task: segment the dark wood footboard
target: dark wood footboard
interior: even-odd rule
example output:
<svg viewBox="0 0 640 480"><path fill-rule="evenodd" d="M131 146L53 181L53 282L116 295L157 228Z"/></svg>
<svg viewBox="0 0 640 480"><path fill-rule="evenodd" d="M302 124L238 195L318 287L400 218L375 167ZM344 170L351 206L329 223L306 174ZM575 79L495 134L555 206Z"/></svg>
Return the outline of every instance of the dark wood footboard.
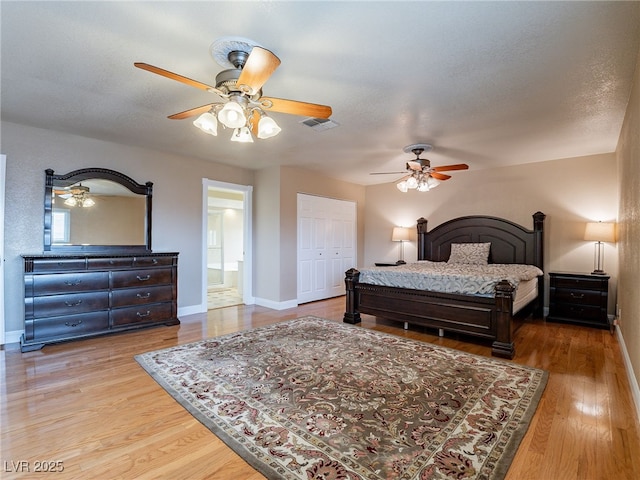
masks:
<svg viewBox="0 0 640 480"><path fill-rule="evenodd" d="M358 283L360 272L351 268L346 274L345 280L346 288L346 309L343 320L347 323L355 324L361 322L361 313L382 317L387 319L460 333L493 340L492 347L492 355L501 357L513 358L515 351L513 339L512 303L515 290L509 282L503 281L496 286L495 297L484 297L423 291Z"/></svg>

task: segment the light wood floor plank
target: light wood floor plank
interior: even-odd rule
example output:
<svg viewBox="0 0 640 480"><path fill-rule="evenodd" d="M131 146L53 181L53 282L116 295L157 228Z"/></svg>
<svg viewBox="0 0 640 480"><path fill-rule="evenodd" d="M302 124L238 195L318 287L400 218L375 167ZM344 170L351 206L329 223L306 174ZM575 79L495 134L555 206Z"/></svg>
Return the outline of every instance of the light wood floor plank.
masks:
<svg viewBox="0 0 640 480"><path fill-rule="evenodd" d="M1 468L26 460L32 468L36 460L64 461L65 471L50 477L62 480L95 478L126 479L183 479L258 480L262 477L168 395L133 359L136 354L287 320L310 314L341 322L344 311L344 297L279 311L253 306L227 307L181 318L182 325L157 328L45 347L40 351L21 354L16 344L0 351L0 433ZM507 480L565 480L640 479L640 431L617 338L606 331L577 326L547 323L542 319L531 319L517 331L515 362L545 369L550 372L549 382L533 420L507 475ZM359 326L486 356L491 356L490 344L456 336L439 337L435 331L413 327L405 331L401 324L365 315ZM33 473L1 471L0 477L10 479L44 478Z"/></svg>

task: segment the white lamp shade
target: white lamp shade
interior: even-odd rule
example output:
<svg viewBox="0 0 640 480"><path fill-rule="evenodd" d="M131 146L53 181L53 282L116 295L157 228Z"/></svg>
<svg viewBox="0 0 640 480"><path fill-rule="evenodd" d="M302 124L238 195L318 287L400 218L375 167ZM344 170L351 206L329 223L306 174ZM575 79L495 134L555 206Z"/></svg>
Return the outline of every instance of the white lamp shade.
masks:
<svg viewBox="0 0 640 480"><path fill-rule="evenodd" d="M588 222L585 229L584 240L590 241L607 242L615 242L615 223L595 222Z"/></svg>
<svg viewBox="0 0 640 480"><path fill-rule="evenodd" d="M412 189L416 189L418 185L418 182L416 178L412 176L411 176L406 180L406 184L407 188Z"/></svg>
<svg viewBox="0 0 640 480"><path fill-rule="evenodd" d="M401 181L396 185L398 189L399 190L404 193L405 193L408 191L408 187L407 186L406 181Z"/></svg>
<svg viewBox="0 0 640 480"><path fill-rule="evenodd" d="M258 124L258 132L257 137L261 139L269 138L275 136L282 130L272 118L266 116L262 116Z"/></svg>
<svg viewBox="0 0 640 480"><path fill-rule="evenodd" d="M409 229L405 227L394 227L392 233L392 241L397 242L405 241L409 241Z"/></svg>
<svg viewBox="0 0 640 480"><path fill-rule="evenodd" d="M197 127L204 132L211 135L216 136L217 134L217 130L218 122L215 116L211 112L206 112L198 117L193 123Z"/></svg>
<svg viewBox="0 0 640 480"><path fill-rule="evenodd" d="M247 121L243 108L237 103L230 101L224 105L218 114L218 120L222 123L229 128L239 128L245 126Z"/></svg>
<svg viewBox="0 0 640 480"><path fill-rule="evenodd" d="M253 139L250 130L245 125L244 127L235 129L233 134L230 141L245 143L253 143Z"/></svg>

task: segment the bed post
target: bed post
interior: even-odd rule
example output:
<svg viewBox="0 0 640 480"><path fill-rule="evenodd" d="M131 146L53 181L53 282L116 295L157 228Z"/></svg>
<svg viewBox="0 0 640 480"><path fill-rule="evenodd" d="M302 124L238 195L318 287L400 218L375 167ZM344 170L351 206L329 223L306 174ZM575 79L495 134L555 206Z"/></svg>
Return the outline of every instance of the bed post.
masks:
<svg viewBox="0 0 640 480"><path fill-rule="evenodd" d="M506 280L502 280L495 286L496 316L496 339L492 345L492 355L512 359L515 354L515 348L513 340L513 324L511 312L511 308L515 291L514 286Z"/></svg>
<svg viewBox="0 0 640 480"><path fill-rule="evenodd" d="M534 224L534 250L535 254L534 263L539 268L544 271L544 258L543 254L544 250L544 222L546 215L539 211L533 214ZM534 305L533 315L537 317L543 317L545 282L544 274L538 278L538 297Z"/></svg>
<svg viewBox="0 0 640 480"><path fill-rule="evenodd" d="M358 302L358 293L355 288L355 287L359 280L360 273L356 268L352 268L345 272L346 302L346 310L343 318L343 322L353 324L360 323L361 321Z"/></svg>
<svg viewBox="0 0 640 480"><path fill-rule="evenodd" d="M426 254L425 236L427 233L427 220L422 217L417 220L417 260L425 260L429 259Z"/></svg>

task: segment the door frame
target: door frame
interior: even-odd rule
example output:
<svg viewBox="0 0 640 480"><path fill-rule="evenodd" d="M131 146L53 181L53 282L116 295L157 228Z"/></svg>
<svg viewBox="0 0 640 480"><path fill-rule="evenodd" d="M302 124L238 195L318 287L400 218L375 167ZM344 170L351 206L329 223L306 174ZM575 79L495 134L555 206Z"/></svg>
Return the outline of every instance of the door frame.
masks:
<svg viewBox="0 0 640 480"><path fill-rule="evenodd" d="M0 345L4 345L6 340L5 335L5 317L4 294L4 267L5 263L4 252L4 232L5 198L6 161L6 155L0 153Z"/></svg>
<svg viewBox="0 0 640 480"><path fill-rule="evenodd" d="M244 255L242 276L243 274L243 303L249 305L255 304L255 299L253 295L253 266L252 201L253 186L236 184L203 178L202 205L202 235L201 239L202 259L202 263L201 280L202 284L201 301L201 311L207 312L207 239L208 217L208 193L210 188L233 191L243 194L243 245Z"/></svg>

